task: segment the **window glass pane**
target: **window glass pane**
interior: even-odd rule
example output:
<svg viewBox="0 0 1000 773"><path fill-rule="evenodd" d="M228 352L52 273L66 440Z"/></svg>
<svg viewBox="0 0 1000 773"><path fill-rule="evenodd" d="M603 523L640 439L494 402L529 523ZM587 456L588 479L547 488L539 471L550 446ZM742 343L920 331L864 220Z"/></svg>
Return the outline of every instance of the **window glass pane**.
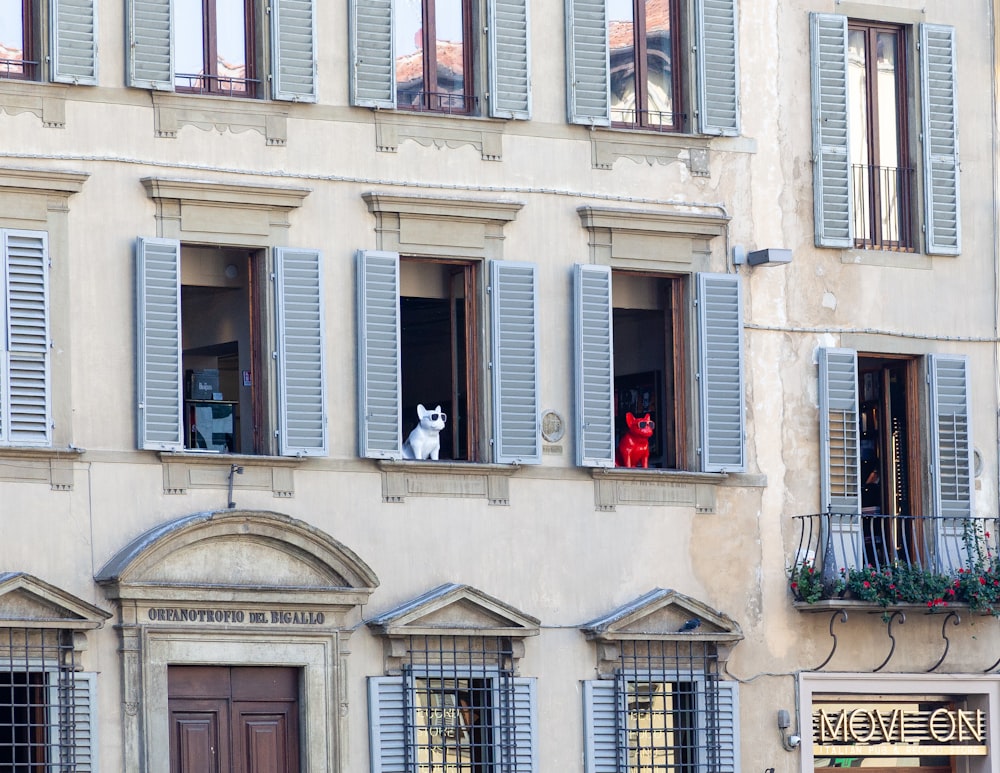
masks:
<svg viewBox="0 0 1000 773"><path fill-rule="evenodd" d="M204 20L201 0L174 0L174 11L177 33L175 37L175 61L176 83L179 87L203 89L207 86L200 76L205 74L203 47L204 33Z"/></svg>
<svg viewBox="0 0 1000 773"><path fill-rule="evenodd" d="M882 167L900 167L898 125L898 106L899 102L898 87L897 55L898 35L894 32L881 31L877 35L876 43L877 57L878 114L879 162Z"/></svg>
<svg viewBox="0 0 1000 773"><path fill-rule="evenodd" d="M247 28L245 10L245 0L216 0L217 48L217 75L220 80L220 88L223 92L234 93L246 93L247 37Z"/></svg>
<svg viewBox="0 0 1000 773"><path fill-rule="evenodd" d="M397 104L401 107L420 105L423 88L424 71L423 56L423 21L421 0L394 0L394 38L396 61Z"/></svg>
<svg viewBox="0 0 1000 773"><path fill-rule="evenodd" d="M477 761L476 740L481 722L481 700L471 679L417 679L415 683L415 709L418 770L422 773L459 773L472 770Z"/></svg>
<svg viewBox="0 0 1000 773"><path fill-rule="evenodd" d="M867 109L868 91L866 46L866 36L863 30L850 30L848 34L848 79L850 115L849 120L852 164L868 164L868 113Z"/></svg>
<svg viewBox="0 0 1000 773"><path fill-rule="evenodd" d="M633 0L608 0L607 9L610 70L611 114L612 121L632 123L637 122L636 107L635 37L635 23Z"/></svg>
<svg viewBox="0 0 1000 773"><path fill-rule="evenodd" d="M667 770L692 770L696 751L696 738L694 734L695 698L695 683L643 682L629 682L627 697L628 767L630 773L655 773Z"/></svg>
<svg viewBox="0 0 1000 773"><path fill-rule="evenodd" d="M24 66L18 63L24 59L25 38L24 21L22 13L22 0L0 0L0 77L11 75L20 75L24 73Z"/></svg>
<svg viewBox="0 0 1000 773"><path fill-rule="evenodd" d="M671 4L666 2L649 2L645 4L647 105L649 123L656 125L672 125L674 121L673 113L675 101L673 91L672 32L670 22Z"/></svg>
<svg viewBox="0 0 1000 773"><path fill-rule="evenodd" d="M463 0L434 0L436 37L435 48L437 64L436 81L431 89L441 95L458 95L451 98L440 96L431 103L431 108L447 110L465 110L465 95L464 36L465 23L463 7Z"/></svg>

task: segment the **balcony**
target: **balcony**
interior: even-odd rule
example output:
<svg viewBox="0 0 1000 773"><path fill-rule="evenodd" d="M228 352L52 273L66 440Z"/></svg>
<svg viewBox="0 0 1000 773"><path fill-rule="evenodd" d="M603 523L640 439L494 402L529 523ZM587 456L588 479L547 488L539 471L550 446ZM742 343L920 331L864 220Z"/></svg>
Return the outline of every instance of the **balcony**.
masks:
<svg viewBox="0 0 1000 773"><path fill-rule="evenodd" d="M913 207L915 184L915 172L914 168L877 166L865 164L852 164L854 207L854 231L857 248L902 251L913 251L916 247L911 218Z"/></svg>
<svg viewBox="0 0 1000 773"><path fill-rule="evenodd" d="M996 517L961 517L827 513L794 517L799 526L799 539L788 574L796 608L805 611L848 605L883 609L916 605L932 609L957 605L1000 617L1000 561L998 557L1000 523Z"/></svg>

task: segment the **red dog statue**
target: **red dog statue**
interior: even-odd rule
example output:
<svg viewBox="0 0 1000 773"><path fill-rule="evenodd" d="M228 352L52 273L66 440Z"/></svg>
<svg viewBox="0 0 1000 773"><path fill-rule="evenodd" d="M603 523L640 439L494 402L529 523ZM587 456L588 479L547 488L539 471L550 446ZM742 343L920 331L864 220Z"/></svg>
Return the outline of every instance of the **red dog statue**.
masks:
<svg viewBox="0 0 1000 773"><path fill-rule="evenodd" d="M648 468L649 454L649 438L653 435L654 424L648 412L643 418L636 418L630 412L625 415L628 430L619 443L616 456L616 465L620 467L637 467Z"/></svg>

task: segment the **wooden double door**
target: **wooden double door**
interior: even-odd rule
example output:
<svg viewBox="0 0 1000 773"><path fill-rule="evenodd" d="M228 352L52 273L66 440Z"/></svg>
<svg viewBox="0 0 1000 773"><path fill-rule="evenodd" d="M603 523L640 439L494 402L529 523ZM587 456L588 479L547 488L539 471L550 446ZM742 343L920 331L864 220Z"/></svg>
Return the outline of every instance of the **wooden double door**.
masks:
<svg viewBox="0 0 1000 773"><path fill-rule="evenodd" d="M168 702L170 718L170 773L299 773L298 669L277 667L197 666L169 666L168 671Z"/></svg>

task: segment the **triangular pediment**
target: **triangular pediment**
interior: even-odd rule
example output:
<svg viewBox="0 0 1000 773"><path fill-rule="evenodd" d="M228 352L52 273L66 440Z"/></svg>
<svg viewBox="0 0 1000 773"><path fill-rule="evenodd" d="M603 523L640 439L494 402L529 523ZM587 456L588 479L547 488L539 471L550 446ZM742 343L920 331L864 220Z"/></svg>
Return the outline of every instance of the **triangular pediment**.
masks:
<svg viewBox="0 0 1000 773"><path fill-rule="evenodd" d="M743 638L739 625L729 617L698 600L669 589L657 588L602 617L584 624L581 629L588 638L608 641L640 639L696 639L722 642L739 640Z"/></svg>
<svg viewBox="0 0 1000 773"><path fill-rule="evenodd" d="M53 627L71 629L99 628L112 615L96 606L26 573L0 573L0 620L4 623L49 624Z"/></svg>
<svg viewBox="0 0 1000 773"><path fill-rule="evenodd" d="M375 632L387 635L418 634L443 635L469 635L525 637L538 634L539 628L538 620L468 585L447 584L440 586L369 621L369 625Z"/></svg>

